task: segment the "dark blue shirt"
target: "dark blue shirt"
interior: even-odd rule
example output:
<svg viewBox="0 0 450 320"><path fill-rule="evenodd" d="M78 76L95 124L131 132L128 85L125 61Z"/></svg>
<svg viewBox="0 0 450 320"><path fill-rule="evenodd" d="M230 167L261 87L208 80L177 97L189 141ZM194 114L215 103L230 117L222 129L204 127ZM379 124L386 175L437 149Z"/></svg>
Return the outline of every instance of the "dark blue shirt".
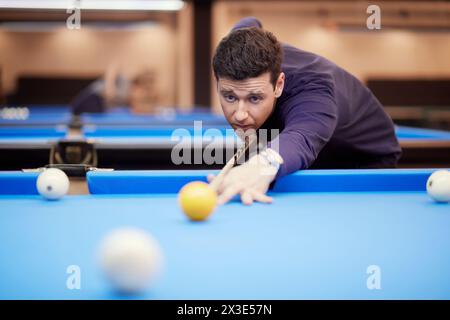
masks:
<svg viewBox="0 0 450 320"><path fill-rule="evenodd" d="M282 72L286 75L284 90L276 103L274 111L261 128L268 129L279 129L278 150L284 161L278 173L279 177L300 169L313 168L378 168L395 166L402 153L395 132L394 124L380 103L367 87L352 75L324 57L283 44ZM260 22L254 18L244 18L233 29L248 27L262 27Z"/></svg>

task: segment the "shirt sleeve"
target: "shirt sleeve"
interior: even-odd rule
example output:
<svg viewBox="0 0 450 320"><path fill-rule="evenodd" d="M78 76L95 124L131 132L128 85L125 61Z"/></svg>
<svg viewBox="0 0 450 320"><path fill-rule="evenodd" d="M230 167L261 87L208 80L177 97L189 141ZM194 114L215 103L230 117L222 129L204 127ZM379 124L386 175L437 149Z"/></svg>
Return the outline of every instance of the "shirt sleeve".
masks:
<svg viewBox="0 0 450 320"><path fill-rule="evenodd" d="M330 83L323 83L320 79L315 83L313 81L307 85L305 91L291 97L286 101L284 101L283 114L285 124L284 128L276 139L270 143L270 147L279 152L284 161L277 174L277 178L284 176L295 171L308 168L315 160L322 149L332 137L337 123L337 108Z"/></svg>
<svg viewBox="0 0 450 320"><path fill-rule="evenodd" d="M261 23L257 18L253 17L246 17L242 19L232 28L232 31L243 28L251 27L255 27L262 28L262 24Z"/></svg>

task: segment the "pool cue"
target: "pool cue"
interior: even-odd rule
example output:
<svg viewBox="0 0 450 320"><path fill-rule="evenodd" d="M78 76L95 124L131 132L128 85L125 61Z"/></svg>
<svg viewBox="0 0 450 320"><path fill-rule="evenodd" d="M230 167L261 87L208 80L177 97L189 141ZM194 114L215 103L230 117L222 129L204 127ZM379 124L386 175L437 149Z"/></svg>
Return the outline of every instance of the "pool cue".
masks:
<svg viewBox="0 0 450 320"><path fill-rule="evenodd" d="M256 136L254 138L250 137L248 139L248 143L245 141L243 146L239 149L237 151L234 155L226 164L221 170L210 184L210 187L217 192L217 190L219 186L222 182L225 176L234 166L239 160L243 156L245 156L245 154L250 147L258 140Z"/></svg>

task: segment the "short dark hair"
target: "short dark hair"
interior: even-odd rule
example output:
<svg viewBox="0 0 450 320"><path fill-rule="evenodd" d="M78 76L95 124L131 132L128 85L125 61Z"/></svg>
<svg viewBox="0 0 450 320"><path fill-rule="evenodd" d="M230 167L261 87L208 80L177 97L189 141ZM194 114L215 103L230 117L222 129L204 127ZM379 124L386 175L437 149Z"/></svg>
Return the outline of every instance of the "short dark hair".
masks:
<svg viewBox="0 0 450 320"><path fill-rule="evenodd" d="M272 33L256 27L249 27L235 30L221 40L215 52L212 63L215 76L217 80L221 77L233 80L242 80L259 76L264 73L270 72L271 76L271 81L274 87L281 71L282 54L283 54L281 45Z"/></svg>

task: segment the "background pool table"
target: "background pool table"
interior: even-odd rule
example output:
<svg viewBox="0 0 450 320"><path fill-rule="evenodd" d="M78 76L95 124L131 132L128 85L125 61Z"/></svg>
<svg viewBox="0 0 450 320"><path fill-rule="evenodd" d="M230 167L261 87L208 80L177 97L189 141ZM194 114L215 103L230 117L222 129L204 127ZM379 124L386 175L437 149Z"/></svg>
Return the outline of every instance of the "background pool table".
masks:
<svg viewBox="0 0 450 320"><path fill-rule="evenodd" d="M122 169L218 169L221 165L212 166L205 162L179 165L175 165L171 160L172 148L179 143L172 139L172 132L177 129L184 129L190 132L194 132L194 124L192 123L180 125L174 123L171 127L168 122L165 126L143 125L105 125L85 125L76 133L65 125L51 126L24 127L12 126L0 126L0 151L3 155L0 159L0 170L19 170L25 168L40 167L52 162L50 157L52 150L66 148L61 146L66 141L74 141L81 145L90 144L95 151L97 162L93 166ZM404 127L396 127L396 132L404 153L400 161L400 167L436 167L447 166L450 162L450 132ZM213 122L203 121L201 130L193 135L197 141L200 136L203 141L199 144L195 144L190 152L193 159L195 152L203 152L213 138L221 149L228 151L229 157L233 154L239 143L234 134L227 133L231 128L226 124L218 125ZM208 131L209 139L203 136ZM74 158L79 159L85 158L81 155Z"/></svg>

